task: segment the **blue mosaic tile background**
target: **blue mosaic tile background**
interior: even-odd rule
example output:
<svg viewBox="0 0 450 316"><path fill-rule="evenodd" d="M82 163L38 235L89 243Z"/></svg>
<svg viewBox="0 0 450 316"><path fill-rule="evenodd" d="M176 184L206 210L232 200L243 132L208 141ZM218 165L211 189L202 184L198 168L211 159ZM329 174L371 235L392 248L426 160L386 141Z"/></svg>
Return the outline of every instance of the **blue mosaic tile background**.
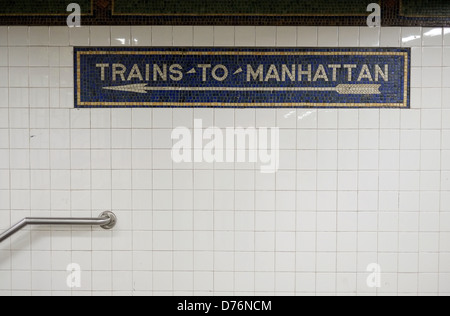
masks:
<svg viewBox="0 0 450 316"><path fill-rule="evenodd" d="M337 49L297 48L270 49L256 48L86 48L75 48L75 106L79 108L84 107L317 107L409 107L410 57L410 49L341 48ZM380 94L341 94L336 91L291 91L296 88L317 89L333 89L342 84L347 85L380 85ZM302 65L303 71L311 64L313 78L320 65L324 65L329 81L320 78L315 82L308 82L305 74L302 81L298 81L298 65ZM229 74L224 81L215 81L211 74L211 68L207 68L207 80L203 82L203 69L197 66L202 64L223 65L228 69ZM113 64L121 64L126 67L125 80L134 65L138 65L143 81L134 71L135 79L120 81L121 75L116 75L116 82L112 77ZM287 74L285 82L277 82L275 73L271 71L272 78L266 80L271 65L275 65L281 80L283 63L291 70L295 64L296 81L292 81ZM255 72L261 64L264 68L263 82L252 80L247 82L247 68L249 64ZM163 64L167 65L167 81L153 81L153 67L156 63L163 70ZM182 67L183 79L178 81L170 80L170 65L178 64ZM375 82L375 65L379 65L384 72L384 65L388 65L388 82L379 75L379 81ZM367 65L373 78L372 83L368 78L357 81L363 65ZM348 82L348 71L342 67L347 64L356 64L357 68L353 70L352 80ZM333 71L327 66L334 64L342 65L336 74L336 81L333 81ZM101 79L101 69L97 64L106 64L110 66L104 68L105 78ZM231 88L253 90L251 91L229 91ZM216 75L220 77L224 75L223 70L218 70ZM149 68L149 82L146 78L147 63ZM129 91L130 85L141 92ZM304 52L316 55L295 55ZM180 77L180 73L171 73L176 78ZM346 51L351 55L337 55ZM209 91L191 91L200 88ZM196 73L187 73L194 68ZM108 90L103 88L111 88L120 90ZM144 91L144 87L153 90ZM234 73L241 68L242 72Z"/></svg>

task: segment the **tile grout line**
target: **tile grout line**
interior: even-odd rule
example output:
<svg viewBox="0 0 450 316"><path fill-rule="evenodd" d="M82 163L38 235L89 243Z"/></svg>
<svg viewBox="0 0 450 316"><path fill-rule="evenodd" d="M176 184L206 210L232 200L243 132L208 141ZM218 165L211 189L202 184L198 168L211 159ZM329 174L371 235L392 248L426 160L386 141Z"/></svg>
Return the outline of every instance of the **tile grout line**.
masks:
<svg viewBox="0 0 450 316"><path fill-rule="evenodd" d="M335 254L335 272L334 270L335 276L335 295L339 294L338 293L338 281L339 277L338 260L338 227L337 220L339 209L339 200L340 202L339 195L340 189L339 182L340 178L339 155L339 126L340 112L336 110L336 150L337 154L336 169L337 174L336 177L336 200L335 205L336 209L335 211L336 231L334 235L335 239L335 247L336 245ZM337 28L337 35L338 33L337 42L338 49L340 45L339 46L341 35L340 30L341 29Z"/></svg>
<svg viewBox="0 0 450 316"><path fill-rule="evenodd" d="M318 245L317 247L318 239L318 226L317 222L318 218L317 203L319 197L318 192L318 180L319 158L319 148L318 144L319 140L318 130L319 124L318 122L319 110L315 108L314 112L316 113L315 128L314 128L316 136L315 144L314 144L316 152L316 159L315 182L315 202L316 206L315 215L315 239L314 246L315 244L314 263L315 267L314 274L315 275L314 282L314 288L315 296L318 296L317 286L318 276L317 269L318 271L317 257ZM316 47L320 47L319 42L320 44L319 37L319 27L316 27Z"/></svg>
<svg viewBox="0 0 450 316"><path fill-rule="evenodd" d="M337 120L336 123L336 136L337 160L336 167L337 165L336 188L336 201L335 205L336 209L335 214L335 219L336 223L335 226L336 232L334 233L336 250L335 248L335 263L334 261L335 267L335 291L336 295L339 293L338 288L339 271L338 266L338 224L337 220L339 212L339 201L340 201L339 197L340 187L339 183L340 177L339 156L339 122L340 118L339 111L336 111Z"/></svg>
<svg viewBox="0 0 450 316"><path fill-rule="evenodd" d="M399 113L399 122L398 120L399 128L399 132L398 149L399 147L398 153L399 151L398 158L399 160L397 166L399 171L398 180L398 186L397 205L396 203L397 211L397 231L399 236L400 226L400 205L402 188L401 185L401 176L402 172L401 167L401 146L402 142L401 125L401 121L402 117L401 114L401 110ZM399 249L400 242L400 238L398 236L398 245L397 249ZM379 293L380 289L377 289L378 294ZM397 290L398 292L398 287Z"/></svg>
<svg viewBox="0 0 450 316"><path fill-rule="evenodd" d="M274 174L274 195L275 193L274 202L274 268L273 283L273 293L276 293L277 276L278 268L277 270L278 257L277 240L278 240L277 235L277 223L278 225L277 216L277 204L278 198L277 193L278 187L277 174ZM278 27L275 27L275 42L274 47L278 47ZM275 123L278 127L278 120L279 114L277 110L275 112Z"/></svg>
<svg viewBox="0 0 450 316"><path fill-rule="evenodd" d="M135 220L134 212L135 208L134 207L135 200L134 190L133 176L134 166L134 156L135 152L132 148L131 153L131 183L132 187L131 196L131 221L132 231L134 231L134 218ZM131 233L131 252L132 250L131 259L131 270L132 268L131 275L131 292L132 292L131 296L135 296L135 283L134 260L134 237L135 237L133 233ZM134 120L134 116L136 111L133 108L131 111L131 124L132 130L131 134L132 142L131 147L134 148L133 140ZM130 46L134 46L134 35L132 26L130 26Z"/></svg>
<svg viewBox="0 0 450 316"><path fill-rule="evenodd" d="M440 271L441 267L440 265L441 255L441 238L442 232L441 227L442 227L441 223L442 215L442 199L443 185L442 187L443 179L443 174L442 170L443 164L442 159L443 161L443 140L442 133L444 129L443 115L444 115L443 105L444 101L444 91L445 87L444 85L445 71L442 70L442 75L441 102L440 106L441 116L441 129L440 133L441 137L440 142L440 176L439 205L439 225L438 229L439 233L438 237L437 272L437 296L441 295L440 286L441 288L440 278L441 280L440 274L441 275ZM442 63L442 67L445 69L445 34L446 29L442 27L442 55L441 59ZM420 264L419 267L420 270Z"/></svg>
<svg viewBox="0 0 450 316"><path fill-rule="evenodd" d="M174 162L172 158L171 165L172 166L171 173L171 179L172 183L171 188L171 204L172 212L171 210L172 216L171 215L172 224L171 222L172 238L172 291L172 295L174 295L175 291L175 240L174 219L174 215L175 215L174 211L175 207L174 202L175 201L174 196L174 189L173 191L174 183ZM174 45L174 28L175 27L171 26L171 34L172 48ZM170 113L171 111L171 124L172 130L174 127L174 112L171 108Z"/></svg>
<svg viewBox="0 0 450 316"><path fill-rule="evenodd" d="M299 156L298 143L299 142L298 137L299 130L298 125L298 110L296 109L294 110L295 118L295 166L296 170L295 175L295 205L294 203L295 213L294 217L295 223L295 228L296 226L294 237L295 235L294 254L294 295L297 295L298 291L297 286L297 269L298 265L297 258L297 253L299 245L298 244L298 232L297 228L298 218L298 206L299 202L297 197L298 195L298 188L299 186L297 172L298 174L299 165L298 160ZM299 28L297 26L295 29L296 34L295 37L296 47L298 47L299 32Z"/></svg>
<svg viewBox="0 0 450 316"><path fill-rule="evenodd" d="M32 216L32 197L31 174L31 142L32 142L31 135L31 113L30 104L28 104L28 129L27 133L28 143L28 152L27 152L29 160L28 161L28 190L29 206L29 210L28 215ZM30 282L31 288L30 290L33 291L33 277L34 273L33 264L33 229L30 229L30 273L31 278ZM30 53L29 49L30 41L30 30L31 29L27 28L27 46L24 46L28 49L28 54L27 58L28 66L30 63ZM30 79L31 76L29 68L27 69L28 75L28 92L29 94L31 84Z"/></svg>
<svg viewBox="0 0 450 316"><path fill-rule="evenodd" d="M378 169L377 198L377 206L376 208L377 212L376 216L377 216L376 222L377 228L376 230L377 242L376 256L377 260L376 264L379 265L379 245L378 240L380 228L380 215L381 209L380 196L381 190L380 183L381 175L385 172L382 168L381 163L381 153L382 143L381 145L382 137L382 132L385 128L382 125L382 114L381 110L377 110L378 114L378 152L377 150L378 158ZM373 290L376 296L378 296L378 285L377 283ZM358 245L358 253L359 251L359 243ZM358 237L359 240L359 234ZM370 294L370 288L369 291Z"/></svg>
<svg viewBox="0 0 450 316"><path fill-rule="evenodd" d="M423 112L424 114L423 102L421 102L420 115L420 133L419 148L420 146L419 153L420 151L419 158L419 193L420 191L419 198L419 207L418 218L419 216L417 231L418 238L417 239L417 256L420 257L420 253L421 239L420 241L422 224L421 225L422 213L422 183L423 179L422 175L424 171L422 168L423 158L422 152L423 146L422 136L424 132L424 127L422 122L423 120ZM421 41L420 45L421 55L422 60L421 63L421 80L423 80L423 50L424 46L423 28L421 28ZM417 267L416 277L417 281L416 290L417 296L419 292L419 272L418 274L419 264ZM423 91L423 84L421 84L422 93ZM400 271L398 271L399 275L400 277ZM399 261L399 267L400 265L400 259ZM401 253L399 253L400 258Z"/></svg>
<svg viewBox="0 0 450 316"><path fill-rule="evenodd" d="M380 257L379 247L380 225L380 203L378 200L377 222L376 244L377 264L379 267ZM378 110L379 114L379 126L380 140L381 138L381 134L382 126L381 122L382 118L382 113L383 113L381 109ZM381 27L377 29L379 30L378 34L378 42L377 47L380 47L382 39L381 34ZM380 149L378 153L379 154L379 158L378 162L380 168L381 165L381 153ZM377 286L375 289L375 295L379 297L379 289ZM378 189L380 193L380 182L378 182ZM379 278L381 279L382 276L380 271L378 271L380 274ZM378 192L378 198L379 200L380 195ZM400 134L399 136L399 144L400 142ZM398 189L399 191L399 186Z"/></svg>
<svg viewBox="0 0 450 316"><path fill-rule="evenodd" d="M236 252L237 254L236 247L236 239L237 241L236 234L237 236L236 228L237 206L236 196L235 185L234 188L233 192L234 198L234 204L233 211L234 209L233 220L233 237L234 241L233 246L234 250L233 257L233 295L236 295ZM231 27L233 28L233 47L235 47L236 40L236 36L235 27ZM235 128L236 124L236 109L233 109L233 125ZM214 190L215 188L216 171L214 167L214 169L213 175L214 179ZM236 172L236 162L233 166L233 174L235 178ZM215 163L214 166L215 168Z"/></svg>
<svg viewBox="0 0 450 316"><path fill-rule="evenodd" d="M11 111L10 106L11 108L10 99L10 86L11 86L9 78L10 72L10 55L9 26L7 32L7 50L8 64L7 62L8 68L8 138L9 150L8 154L9 162L9 205L10 209L9 213L10 225L12 225L13 218L12 209L12 174L11 169L12 171L11 158ZM11 240L8 240L10 252L9 250L10 256L9 260L10 262L10 276L9 274L10 282L10 292L12 295L13 289L13 259L12 261L13 255L13 245Z"/></svg>
<svg viewBox="0 0 450 316"><path fill-rule="evenodd" d="M91 214L93 217L93 204L92 200L93 194L93 187L92 182L93 184L93 179L92 170L93 172L92 163L93 162L92 155L92 110L90 110L89 113L89 124L90 128L89 132L90 146L90 173L89 171L90 177L90 191L89 189L90 195L90 208ZM91 240L91 247L92 251L95 251L95 249L93 240ZM92 255L91 258L91 268L93 263ZM92 281L92 276L91 279Z"/></svg>
<svg viewBox="0 0 450 316"><path fill-rule="evenodd" d="M48 104L47 105L49 110L48 117L48 143L49 141L48 150L48 166L49 170L48 174L49 186L49 212L52 216L52 207L51 203L52 199L52 189L51 169L50 171L51 165L51 129L50 131L51 124L50 97L50 81L48 90L49 96ZM51 256L51 267L52 271L51 276L51 281L50 288L53 296L53 282L54 284L53 272L55 267L53 266L54 258L53 256L54 252L54 243L53 241L54 233L53 229L50 233L51 242L50 246ZM49 54L49 50L47 45L47 50L46 55L48 68L50 69ZM49 31L49 27L47 30L49 36L50 36Z"/></svg>
<svg viewBox="0 0 450 316"><path fill-rule="evenodd" d="M360 187L360 176L359 178L361 163L361 153L360 155L361 147L360 143L361 141L361 137L360 132L358 129L357 138L358 143L357 146L358 154L357 158L357 162L358 176L357 181L356 202L356 236L357 236L359 217L359 209ZM358 266L358 256L357 249L355 249L355 272L356 270L355 277L355 295L359 294L358 293L358 272L357 274ZM358 109L357 114L357 122L359 128L360 124L361 113Z"/></svg>

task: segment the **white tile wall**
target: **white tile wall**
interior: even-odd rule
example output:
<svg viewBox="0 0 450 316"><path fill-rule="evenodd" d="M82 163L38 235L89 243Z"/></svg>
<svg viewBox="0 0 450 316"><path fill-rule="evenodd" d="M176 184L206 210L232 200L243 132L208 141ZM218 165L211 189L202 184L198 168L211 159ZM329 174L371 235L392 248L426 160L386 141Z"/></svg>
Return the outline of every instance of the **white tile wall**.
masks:
<svg viewBox="0 0 450 316"><path fill-rule="evenodd" d="M97 216L102 210L111 209L120 217L118 227L109 233L100 229L38 228L24 231L0 246L0 294L73 294L194 294L198 295L259 294L337 294L341 295L450 294L450 186L448 178L450 171L450 29L318 27L118 27L98 26L68 29L63 27L0 27L0 230L5 229L24 216ZM76 45L85 46L133 45L138 46L359 46L413 47L412 110L299 110L141 109L111 109L73 110L72 47ZM202 118L205 125L230 126L277 126L281 128L281 166L277 175L260 174L252 165L173 164L170 158L171 129L181 125L192 127L194 118ZM76 262L82 266L82 288L68 289L66 266ZM368 289L366 266L378 262L382 269L382 288Z"/></svg>

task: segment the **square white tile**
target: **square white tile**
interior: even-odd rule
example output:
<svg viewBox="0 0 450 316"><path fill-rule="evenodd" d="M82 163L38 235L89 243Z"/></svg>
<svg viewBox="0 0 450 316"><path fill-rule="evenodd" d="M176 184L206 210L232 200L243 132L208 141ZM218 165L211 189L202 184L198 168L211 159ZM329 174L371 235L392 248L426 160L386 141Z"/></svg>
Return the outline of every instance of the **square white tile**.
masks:
<svg viewBox="0 0 450 316"><path fill-rule="evenodd" d="M401 41L401 30L403 30L399 27L382 27L381 30L381 36L380 45L383 47L400 47Z"/></svg>
<svg viewBox="0 0 450 316"><path fill-rule="evenodd" d="M131 109L112 109L111 111L112 117L112 121L111 119L113 129L114 128L131 128L131 123L132 115L131 117L132 112Z"/></svg>
<svg viewBox="0 0 450 316"><path fill-rule="evenodd" d="M30 47L29 50L29 66L33 67L34 66L48 66L49 64L49 57L48 48L46 47Z"/></svg>
<svg viewBox="0 0 450 316"><path fill-rule="evenodd" d="M277 36L276 43L278 47L293 47L297 46L297 27L277 27Z"/></svg>
<svg viewBox="0 0 450 316"><path fill-rule="evenodd" d="M318 45L321 46L325 46L336 47L339 45L338 34L338 27L319 27L318 30Z"/></svg>
<svg viewBox="0 0 450 316"><path fill-rule="evenodd" d="M12 107L23 108L27 108L29 105L29 100L28 89L26 88L10 88L9 91L9 106Z"/></svg>
<svg viewBox="0 0 450 316"><path fill-rule="evenodd" d="M256 29L256 46L261 47L267 46L268 47L274 47L276 44L276 27L268 26L257 26Z"/></svg>
<svg viewBox="0 0 450 316"><path fill-rule="evenodd" d="M26 47L10 47L9 50L9 66L20 66L25 67L29 65L29 49Z"/></svg>
<svg viewBox="0 0 450 316"><path fill-rule="evenodd" d="M69 29L69 41L71 46L89 46L90 42L90 28L87 26L82 26L80 27L74 27Z"/></svg>
<svg viewBox="0 0 450 316"><path fill-rule="evenodd" d="M10 147L14 149L24 149L29 148L30 144L28 131L25 129L15 129L10 131Z"/></svg>
<svg viewBox="0 0 450 316"><path fill-rule="evenodd" d="M422 50L422 66L427 67L438 67L442 66L443 52L442 47L423 47Z"/></svg>
<svg viewBox="0 0 450 316"><path fill-rule="evenodd" d="M152 31L150 26L132 26L131 29L131 44L134 46L151 46L152 44Z"/></svg>
<svg viewBox="0 0 450 316"><path fill-rule="evenodd" d="M301 47L312 47L317 46L318 42L318 28L316 27L298 27L297 34L298 38L297 39L297 45Z"/></svg>
<svg viewBox="0 0 450 316"><path fill-rule="evenodd" d="M131 27L129 26L112 26L111 29L111 45L114 46L130 46L131 44Z"/></svg>
<svg viewBox="0 0 450 316"><path fill-rule="evenodd" d="M234 26L214 26L214 46L234 46L235 42L235 30Z"/></svg>
<svg viewBox="0 0 450 316"><path fill-rule="evenodd" d="M29 90L30 96L29 95L30 101L30 107L37 108L48 108L50 99L49 93L49 89L45 88L32 88Z"/></svg>
<svg viewBox="0 0 450 316"><path fill-rule="evenodd" d="M175 46L188 47L193 46L193 36L194 28L191 26L174 26L173 29L173 45Z"/></svg>
<svg viewBox="0 0 450 316"><path fill-rule="evenodd" d="M47 109L33 109L31 110L30 111L30 127L33 128L38 129L42 129L49 128L49 110Z"/></svg>
<svg viewBox="0 0 450 316"><path fill-rule="evenodd" d="M111 44L111 28L108 26L90 26L90 45L93 46L110 46Z"/></svg>
<svg viewBox="0 0 450 316"><path fill-rule="evenodd" d="M154 109L153 112L152 119L153 117L153 128L167 128L172 127L172 110L167 111L167 110L158 109Z"/></svg>
<svg viewBox="0 0 450 316"><path fill-rule="evenodd" d="M422 45L425 46L442 46L443 40L443 29L441 28L423 28L422 31Z"/></svg>
<svg viewBox="0 0 450 316"><path fill-rule="evenodd" d="M214 27L210 26L194 26L194 46L213 46L214 44Z"/></svg>
<svg viewBox="0 0 450 316"><path fill-rule="evenodd" d="M437 87L441 87L442 85L442 69L437 67L429 67L427 68L422 68L422 79L423 87L431 87L429 88Z"/></svg>
<svg viewBox="0 0 450 316"><path fill-rule="evenodd" d="M422 46L422 28L420 27L403 27L402 30L402 47L411 47L418 46L418 47Z"/></svg>
<svg viewBox="0 0 450 316"><path fill-rule="evenodd" d="M376 47L380 46L380 44L381 28L373 28L361 27L360 30L360 46L363 47Z"/></svg>
<svg viewBox="0 0 450 316"><path fill-rule="evenodd" d="M237 26L235 29L236 38L235 39L235 45L238 46L248 47L252 47L256 45L256 27L252 26Z"/></svg>
<svg viewBox="0 0 450 316"><path fill-rule="evenodd" d="M422 91L422 104L423 108L432 108L437 109L441 108L442 104L442 96L439 88L423 88Z"/></svg>
<svg viewBox="0 0 450 316"><path fill-rule="evenodd" d="M339 27L339 46L344 47L358 47L359 45L359 37L360 39L359 33L360 31L358 27Z"/></svg>
<svg viewBox="0 0 450 316"><path fill-rule="evenodd" d="M152 29L152 46L173 46L173 27L169 26L153 26Z"/></svg>
<svg viewBox="0 0 450 316"><path fill-rule="evenodd" d="M29 44L29 38L28 27L24 26L11 26L9 27L8 28L8 45L11 46L28 46Z"/></svg>
<svg viewBox="0 0 450 316"><path fill-rule="evenodd" d="M33 46L48 46L49 44L49 39L50 34L49 27L44 26L40 26L38 27L30 27L29 29L30 45Z"/></svg>
<svg viewBox="0 0 450 316"><path fill-rule="evenodd" d="M29 113L28 109L11 109L9 113L10 123L10 127L13 128L19 128L17 129L24 128L29 128Z"/></svg>
<svg viewBox="0 0 450 316"><path fill-rule="evenodd" d="M49 70L48 68L34 67L30 69L30 86L34 88L44 88L49 86Z"/></svg>
<svg viewBox="0 0 450 316"><path fill-rule="evenodd" d="M151 128L152 126L152 111L149 109L133 109L132 112L132 127L135 128Z"/></svg>
<svg viewBox="0 0 450 316"><path fill-rule="evenodd" d="M12 87L27 87L29 82L28 79L27 73L27 68L21 67L10 67L9 70L9 86Z"/></svg>
<svg viewBox="0 0 450 316"><path fill-rule="evenodd" d="M69 44L69 29L68 27L60 26L53 26L55 27L50 27L50 38L49 45L52 46L68 46Z"/></svg>

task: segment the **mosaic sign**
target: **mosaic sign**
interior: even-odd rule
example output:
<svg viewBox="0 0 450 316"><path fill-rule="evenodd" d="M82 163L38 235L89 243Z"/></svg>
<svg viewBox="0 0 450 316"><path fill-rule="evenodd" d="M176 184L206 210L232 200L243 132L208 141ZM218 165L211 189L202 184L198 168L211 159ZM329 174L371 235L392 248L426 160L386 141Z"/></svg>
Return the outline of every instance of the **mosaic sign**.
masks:
<svg viewBox="0 0 450 316"><path fill-rule="evenodd" d="M75 48L75 107L215 107L248 108L286 107L299 108L305 107L364 108L409 108L410 49L369 49L278 48L272 49L250 48Z"/></svg>

